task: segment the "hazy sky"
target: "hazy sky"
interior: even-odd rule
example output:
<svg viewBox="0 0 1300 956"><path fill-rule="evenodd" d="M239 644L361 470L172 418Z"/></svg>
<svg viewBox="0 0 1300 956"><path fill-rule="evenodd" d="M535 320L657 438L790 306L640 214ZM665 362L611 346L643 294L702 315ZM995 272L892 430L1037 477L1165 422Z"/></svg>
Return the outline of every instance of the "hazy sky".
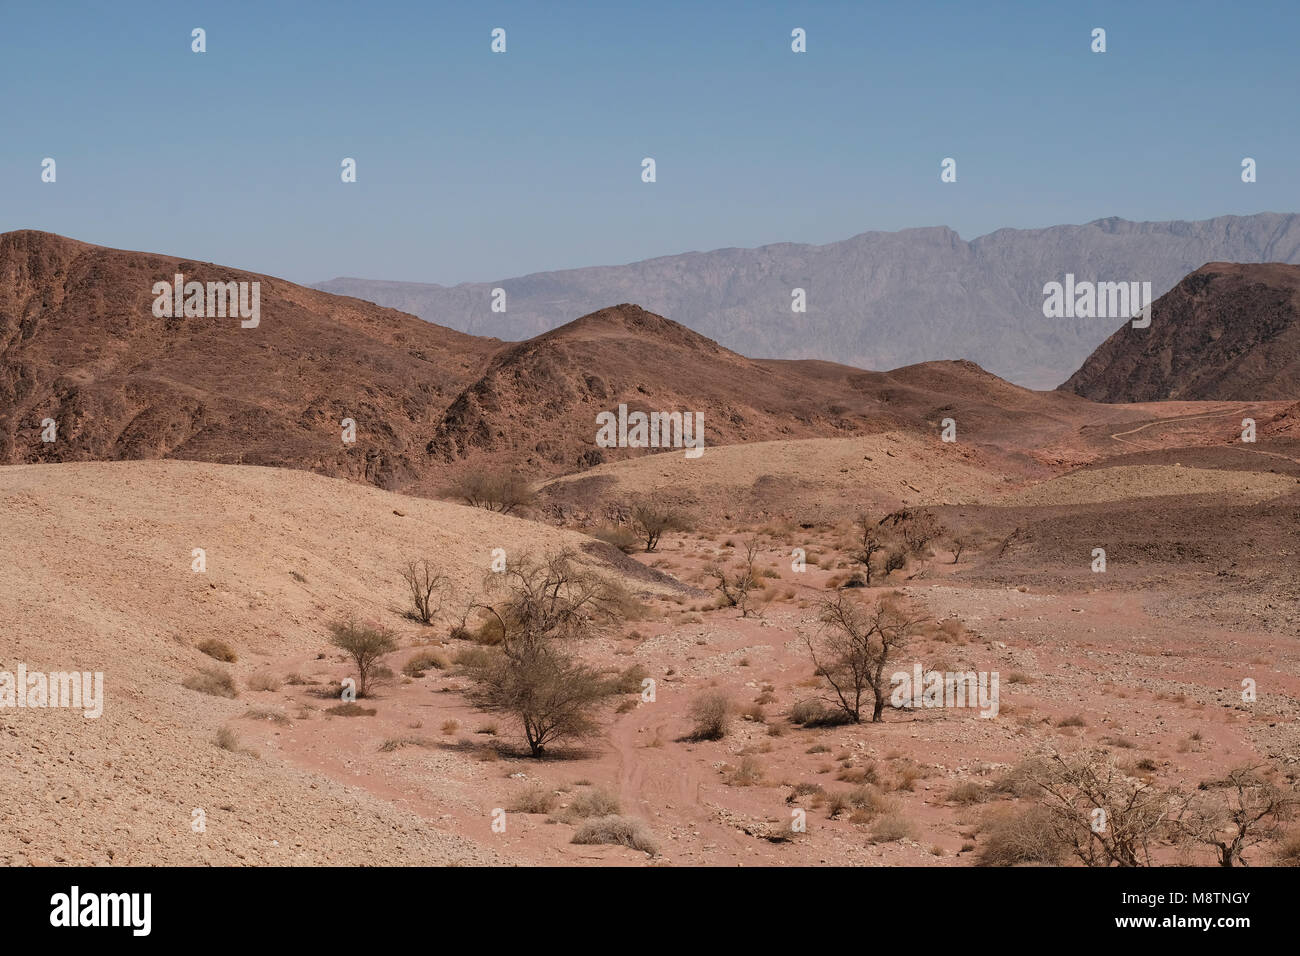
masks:
<svg viewBox="0 0 1300 956"><path fill-rule="evenodd" d="M1299 2L917 2L464 2L9 2L0 29L0 230L38 228L109 246L176 254L309 282L341 275L456 283L731 246L834 241L862 232L944 224L969 238L1003 227L1034 227L1107 217L1160 220L1300 209ZM1258 161L1258 183L1242 184L1239 163L1247 155ZM358 183L340 182L342 158L358 160ZM957 183L939 182L942 158L957 159ZM1090 52L1092 28L1107 29L1107 53ZM790 52L794 27L807 30L807 54ZM506 29L507 53L489 51L494 27ZM207 31L207 53L190 52L194 27ZM57 161L57 183L40 182L44 157ZM657 162L657 183L641 182L641 160Z"/></svg>

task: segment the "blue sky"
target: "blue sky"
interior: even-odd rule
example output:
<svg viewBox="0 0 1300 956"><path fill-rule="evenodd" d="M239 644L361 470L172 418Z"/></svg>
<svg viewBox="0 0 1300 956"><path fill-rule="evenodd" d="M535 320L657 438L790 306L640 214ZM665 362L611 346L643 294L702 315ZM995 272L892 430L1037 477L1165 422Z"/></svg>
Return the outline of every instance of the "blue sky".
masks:
<svg viewBox="0 0 1300 956"><path fill-rule="evenodd" d="M38 228L106 245L193 257L308 282L340 275L455 283L730 246L833 241L866 231L949 224L967 239L1003 227L1035 227L1115 216L1155 220L1300 210L1300 127L1297 112L1299 2L840 2L469 3L407 2L19 3L6 3L0 48L0 230ZM1246 155L1258 160L1258 183L1242 184L1239 164ZM358 160L358 183L340 183L342 158ZM940 183L940 160L955 157L959 181ZM790 52L792 28L807 29L808 53ZM1092 28L1106 28L1108 53L1089 51ZM193 27L207 29L207 53L189 51ZM489 52L493 27L507 30L507 53ZM656 158L658 182L640 182L644 156ZM57 183L40 182L42 158L57 161Z"/></svg>

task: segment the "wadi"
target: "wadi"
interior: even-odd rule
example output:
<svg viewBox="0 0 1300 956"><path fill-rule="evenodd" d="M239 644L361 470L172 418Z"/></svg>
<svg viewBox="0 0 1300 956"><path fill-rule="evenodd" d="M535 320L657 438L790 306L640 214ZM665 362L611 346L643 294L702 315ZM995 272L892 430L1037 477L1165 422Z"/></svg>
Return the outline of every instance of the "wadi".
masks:
<svg viewBox="0 0 1300 956"><path fill-rule="evenodd" d="M1058 390L1017 387L959 356L877 372L818 360L752 359L633 303L612 304L520 342L470 336L370 303L224 267L26 231L0 235L0 672L103 674L94 721L74 707L0 708L0 862L10 865L566 865L1257 866L1300 862L1295 816L1300 717L1300 385L1293 342L1298 266L1210 263L1151 304L1149 329L1114 316L1115 335ZM260 325L186 320L154 314L156 275L200 283L231 281L259 289Z"/></svg>

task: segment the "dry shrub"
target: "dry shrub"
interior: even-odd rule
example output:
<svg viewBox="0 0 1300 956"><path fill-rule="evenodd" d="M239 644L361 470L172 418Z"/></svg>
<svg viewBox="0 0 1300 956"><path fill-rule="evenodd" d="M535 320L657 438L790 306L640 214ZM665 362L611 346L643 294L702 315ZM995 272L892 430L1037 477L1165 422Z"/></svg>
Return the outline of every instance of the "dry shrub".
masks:
<svg viewBox="0 0 1300 956"><path fill-rule="evenodd" d="M621 816L605 816L587 820L578 828L571 841L575 844L592 845L597 844L626 846L654 856L658 854L658 844L643 821L633 818Z"/></svg>
<svg viewBox="0 0 1300 956"><path fill-rule="evenodd" d="M227 643L217 638L209 638L199 643L196 648L208 656L225 663L232 663L237 661L237 655L234 649Z"/></svg>
<svg viewBox="0 0 1300 956"><path fill-rule="evenodd" d="M821 700L811 699L796 703L791 710L789 719L791 723L809 728L837 726L850 722L849 716L839 709L833 709L827 706Z"/></svg>
<svg viewBox="0 0 1300 956"><path fill-rule="evenodd" d="M431 669L445 670L450 667L450 662L446 655L436 650L423 650L411 657L402 667L402 673L409 677L416 678L423 677L427 670Z"/></svg>
<svg viewBox="0 0 1300 956"><path fill-rule="evenodd" d="M554 791L545 788L538 784L533 784L516 795L506 807L507 811L530 814L543 814L548 813L555 807L556 797Z"/></svg>
<svg viewBox="0 0 1300 956"><path fill-rule="evenodd" d="M239 752L238 738L234 731L227 727L222 727L217 731L215 742L221 749L233 752Z"/></svg>
<svg viewBox="0 0 1300 956"><path fill-rule="evenodd" d="M219 668L213 667L203 667L196 673L185 678L181 684L186 688L214 696L233 698L237 697L238 693L233 677L227 672Z"/></svg>
<svg viewBox="0 0 1300 956"><path fill-rule="evenodd" d="M529 483L521 475L481 468L475 468L464 472L452 481L443 492L444 496L462 500L469 505L504 514L511 514L525 509L534 499Z"/></svg>
<svg viewBox="0 0 1300 956"><path fill-rule="evenodd" d="M1275 864L1279 866L1300 867L1300 827L1285 835L1281 842L1276 855Z"/></svg>
<svg viewBox="0 0 1300 956"><path fill-rule="evenodd" d="M906 839L914 839L916 832L915 824L908 818L899 812L891 812L883 815L876 821L870 833L869 839L875 843L897 842Z"/></svg>
<svg viewBox="0 0 1300 956"><path fill-rule="evenodd" d="M579 793L571 800L563 815L567 819L577 819L617 815L621 810L620 802L617 796L601 788L593 788Z"/></svg>
<svg viewBox="0 0 1300 956"><path fill-rule="evenodd" d="M281 683L279 679L268 672L260 672L249 677L247 681L247 686L249 690L256 691L266 691L273 692L280 689Z"/></svg>
<svg viewBox="0 0 1300 956"><path fill-rule="evenodd" d="M333 716L342 716L346 717L361 716L374 716L378 711L373 708L365 708L353 702L348 702L333 706L325 709L324 713Z"/></svg>
<svg viewBox="0 0 1300 956"><path fill-rule="evenodd" d="M618 525L597 528L588 532L593 537L617 548L624 553L631 553L637 550L640 545L637 535L627 527Z"/></svg>
<svg viewBox="0 0 1300 956"><path fill-rule="evenodd" d="M695 725L689 739L700 741L710 741L722 739L729 731L729 714L731 703L727 695L718 691L708 691L697 696L690 705L688 715Z"/></svg>
<svg viewBox="0 0 1300 956"><path fill-rule="evenodd" d="M1050 811L1038 804L1025 807L1011 807L999 808L986 815L980 826L983 842L976 855L976 864L983 866L1010 866L1028 864L1059 865L1065 854L1065 846L1056 832Z"/></svg>
<svg viewBox="0 0 1300 956"><path fill-rule="evenodd" d="M728 785L737 787L754 786L761 784L763 777L763 769L761 763L755 758L751 756L744 756L741 760L739 765L731 769L727 776L726 781Z"/></svg>
<svg viewBox="0 0 1300 956"><path fill-rule="evenodd" d="M947 795L947 799L952 802L964 805L970 805L984 802L989 794L986 788L972 781L963 781L954 786Z"/></svg>
<svg viewBox="0 0 1300 956"><path fill-rule="evenodd" d="M642 683L649 675L649 670L643 665L638 663L630 666L621 672L612 682L612 688L618 693L628 694L633 693L640 694L643 688Z"/></svg>

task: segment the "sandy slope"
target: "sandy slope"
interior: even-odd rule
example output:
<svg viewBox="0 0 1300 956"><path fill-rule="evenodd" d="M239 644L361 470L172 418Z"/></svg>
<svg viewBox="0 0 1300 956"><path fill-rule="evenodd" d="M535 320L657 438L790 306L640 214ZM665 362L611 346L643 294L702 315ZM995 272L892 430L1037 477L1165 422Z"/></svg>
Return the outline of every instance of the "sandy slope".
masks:
<svg viewBox="0 0 1300 956"><path fill-rule="evenodd" d="M272 759L229 753L212 745L215 730L250 707L249 694L232 701L184 689L182 678L212 661L193 648L206 637L224 638L241 652L233 670L241 683L275 656L313 657L326 649L324 624L345 611L396 623L403 590L395 567L404 556L424 555L458 582L463 594L488 566L490 548L549 550L583 543L579 535L455 505L403 497L351 483L295 471L179 462L129 462L0 467L0 669L103 671L107 702L99 720L60 710L0 709L0 862L322 863L367 860L415 863L490 861L496 854L363 791ZM207 573L191 572L192 548L207 550ZM191 832L192 809L207 811L207 833ZM398 624L405 643L421 628Z"/></svg>

